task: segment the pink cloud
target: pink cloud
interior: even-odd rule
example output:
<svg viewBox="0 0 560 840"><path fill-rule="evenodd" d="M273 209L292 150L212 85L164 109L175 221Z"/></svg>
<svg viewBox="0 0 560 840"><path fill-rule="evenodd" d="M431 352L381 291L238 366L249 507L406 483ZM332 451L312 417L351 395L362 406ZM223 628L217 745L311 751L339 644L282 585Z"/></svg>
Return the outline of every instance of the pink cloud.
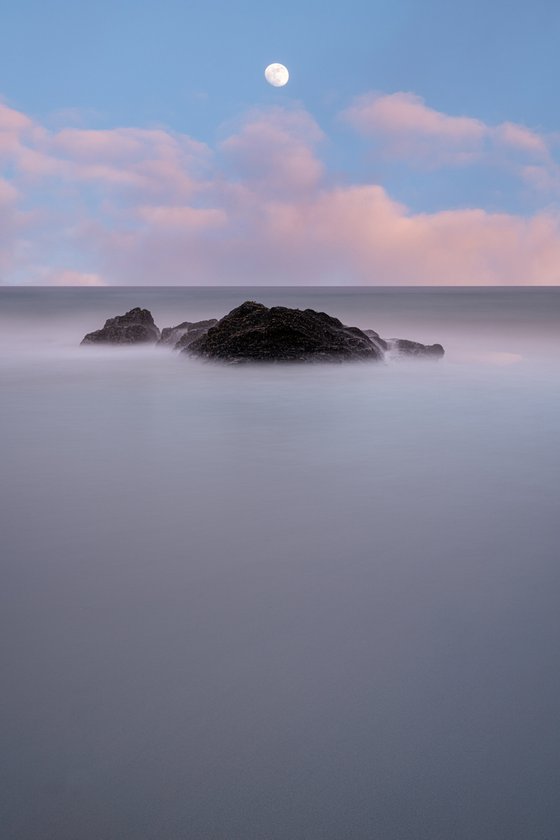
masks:
<svg viewBox="0 0 560 840"><path fill-rule="evenodd" d="M0 132L20 132L32 126L33 122L28 116L0 102Z"/></svg>
<svg viewBox="0 0 560 840"><path fill-rule="evenodd" d="M422 98L411 93L398 92L390 95L370 94L358 98L342 114L342 119L359 133L376 141L380 146L383 153L389 157L404 160L413 165L420 165L434 168L442 166L462 166L493 158L494 162L503 158L504 152L516 153L533 158L549 159L548 139L522 125L507 121L494 127L472 117L449 115L429 107Z"/></svg>
<svg viewBox="0 0 560 840"><path fill-rule="evenodd" d="M270 194L300 193L315 188L323 176L323 166L314 153L314 149L324 136L314 120L304 110L290 111L273 109L265 112L254 112L239 131L228 138L221 145L221 150L233 172L245 182Z"/></svg>
<svg viewBox="0 0 560 840"><path fill-rule="evenodd" d="M331 268L339 266L340 276L350 267L352 276L362 283L385 283L453 285L488 284L535 284L560 282L560 218L544 214L525 220L506 214L491 214L481 210L448 211L430 214L414 214L393 200L378 186L337 189L322 195L314 206L305 211L300 223L313 231L313 239L328 253Z"/></svg>
<svg viewBox="0 0 560 840"><path fill-rule="evenodd" d="M508 122L505 122L494 129L495 138L498 143L505 145L526 153L542 157L547 157L549 153L548 145L544 138L535 132L521 125Z"/></svg>
<svg viewBox="0 0 560 840"><path fill-rule="evenodd" d="M450 116L427 106L422 98L411 93L400 92L388 95L369 94L358 98L342 115L343 119L361 134L377 138L383 143L386 153L395 157L403 157L437 164L448 163L460 164L467 163L482 152L488 130L482 121L464 116Z"/></svg>
<svg viewBox="0 0 560 840"><path fill-rule="evenodd" d="M4 148L16 180L0 180L0 261L4 283L14 265L29 273L53 247L77 254L76 263L88 265L88 271L41 269L40 281L54 285L101 285L108 281L126 284L323 284L531 284L560 283L560 217L544 212L526 218L474 208L430 213L413 213L378 184L333 185L318 154L324 135L315 121L303 109L252 111L214 151L186 136L159 129L120 128L98 131L67 129L52 133L15 111L2 115L13 142ZM545 141L526 128L507 122L494 129L468 117L450 117L432 110L411 93L358 100L345 115L351 123L390 142L391 153L447 155L448 163L464 163L467 155L480 155L486 143L509 147L528 159L523 177L535 182L551 172ZM25 216L25 238L19 202L32 203L36 185L53 197L52 208Z"/></svg>
<svg viewBox="0 0 560 840"><path fill-rule="evenodd" d="M49 178L75 185L82 181L103 188L124 191L136 200L143 196L174 195L176 199L190 195L211 161L212 154L206 145L182 134L173 134L162 129L119 128L107 130L86 130L71 128L52 133L15 111L0 107L0 154L23 176L34 181Z"/></svg>
<svg viewBox="0 0 560 840"><path fill-rule="evenodd" d="M546 164L534 165L528 165L521 167L521 176L525 182L535 190L543 193L556 194L560 193L560 167L552 161Z"/></svg>
<svg viewBox="0 0 560 840"><path fill-rule="evenodd" d="M164 129L117 128L102 130L89 130L72 128L61 130L50 137L49 146L55 151L71 159L95 162L125 163L127 165L151 157L173 159L196 159L208 153L208 147L204 144L194 140L186 135L174 134Z"/></svg>
<svg viewBox="0 0 560 840"><path fill-rule="evenodd" d="M16 152L20 145L22 133L31 128L33 124L31 119L22 113L11 108L0 102L0 161L4 158L11 156Z"/></svg>
<svg viewBox="0 0 560 840"><path fill-rule="evenodd" d="M145 206L138 208L137 215L148 225L152 225L165 230L179 230L185 233L199 232L205 229L221 228L227 222L227 214L221 209L213 209L197 208L186 206Z"/></svg>
<svg viewBox="0 0 560 840"><path fill-rule="evenodd" d="M13 184L2 178L0 178L0 206L7 205L15 203L19 196L19 192Z"/></svg>
<svg viewBox="0 0 560 840"><path fill-rule="evenodd" d="M380 131L393 135L414 133L430 138L445 138L452 142L463 144L467 142L478 142L483 139L486 133L486 126L478 120L468 117L449 116L427 106L422 98L411 93L397 93L389 95L367 95L360 98L345 112L347 120L365 133Z"/></svg>
<svg viewBox="0 0 560 840"><path fill-rule="evenodd" d="M560 217L543 213L527 220L507 214L492 214L478 209L448 211L430 214L414 214L390 198L382 188L374 185L318 190L312 198L264 202L250 193L238 193L236 206L223 216L218 245L195 235L192 216L163 216L134 234L121 235L98 228L95 233L95 247L123 283L153 283L155 278L165 284L199 283L234 284L319 284L324 283L469 285L560 284ZM255 203L260 207L258 217L254 212Z"/></svg>
<svg viewBox="0 0 560 840"><path fill-rule="evenodd" d="M0 285L13 267L19 239L25 226L26 219L25 214L18 209L18 203L21 196L19 190L4 178L0 177Z"/></svg>
<svg viewBox="0 0 560 840"><path fill-rule="evenodd" d="M101 130L85 130L72 128L62 130L52 137L51 144L52 149L71 159L99 163L108 161L112 163L119 162L127 163L132 159L137 158L144 148L133 129Z"/></svg>

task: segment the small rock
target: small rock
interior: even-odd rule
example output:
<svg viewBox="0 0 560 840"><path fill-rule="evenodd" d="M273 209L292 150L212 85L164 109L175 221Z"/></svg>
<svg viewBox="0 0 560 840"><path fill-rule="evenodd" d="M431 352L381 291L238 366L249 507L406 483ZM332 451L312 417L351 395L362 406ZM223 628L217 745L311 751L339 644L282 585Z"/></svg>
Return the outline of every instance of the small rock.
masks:
<svg viewBox="0 0 560 840"><path fill-rule="evenodd" d="M378 333L371 329L367 329L363 331L377 347L386 352L388 346L386 341L380 337Z"/></svg>
<svg viewBox="0 0 560 840"><path fill-rule="evenodd" d="M163 328L161 332L161 337L158 344L172 346L178 349L177 344L186 334L196 333L195 337L206 332L209 328L217 323L217 319L210 319L205 321L191 322L186 321L174 327Z"/></svg>
<svg viewBox="0 0 560 840"><path fill-rule="evenodd" d="M394 351L400 355L404 355L422 358L441 358L444 354L444 347L440 344L428 345L424 345L418 342L404 339L392 339L388 341L388 347L390 351Z"/></svg>
<svg viewBox="0 0 560 840"><path fill-rule="evenodd" d="M80 344L102 343L119 344L154 343L160 338L160 332L153 320L151 313L147 310L136 307L123 315L108 319L103 328L86 335Z"/></svg>

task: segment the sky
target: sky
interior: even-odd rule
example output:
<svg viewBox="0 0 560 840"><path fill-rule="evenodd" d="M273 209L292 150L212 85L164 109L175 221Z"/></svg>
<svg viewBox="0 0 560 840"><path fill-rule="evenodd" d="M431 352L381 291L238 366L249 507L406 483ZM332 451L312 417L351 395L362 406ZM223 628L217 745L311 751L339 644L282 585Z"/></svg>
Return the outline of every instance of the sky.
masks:
<svg viewBox="0 0 560 840"><path fill-rule="evenodd" d="M9 285L547 285L560 284L560 5L557 1L349 0L342 4L297 0L274 3L203 0L3 0L0 36L0 284ZM275 60L289 67L290 83L275 89L264 81L264 67Z"/></svg>

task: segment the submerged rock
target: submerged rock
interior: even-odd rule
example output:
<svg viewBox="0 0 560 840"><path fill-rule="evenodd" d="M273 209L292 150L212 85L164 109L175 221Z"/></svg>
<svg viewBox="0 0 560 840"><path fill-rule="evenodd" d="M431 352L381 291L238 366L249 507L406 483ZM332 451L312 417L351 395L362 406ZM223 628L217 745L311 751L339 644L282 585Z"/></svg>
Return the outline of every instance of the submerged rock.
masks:
<svg viewBox="0 0 560 840"><path fill-rule="evenodd" d="M253 301L246 301L223 318L205 333L184 347L183 352L202 357L226 361L246 362L251 361L265 362L280 361L291 362L363 360L377 360L383 358L383 350L363 331L355 327L348 327L329 315L309 309L301 310L278 306L269 308Z"/></svg>
<svg viewBox="0 0 560 840"><path fill-rule="evenodd" d="M441 344L428 345L424 345L418 342L404 339L392 339L387 342L390 351L395 351L397 354L422 358L438 358L443 357L445 351Z"/></svg>
<svg viewBox="0 0 560 840"><path fill-rule="evenodd" d="M160 332L153 320L151 313L147 310L136 307L123 315L108 319L103 328L87 334L80 344L102 343L119 344L148 343L155 343L160 337Z"/></svg>
<svg viewBox="0 0 560 840"><path fill-rule="evenodd" d="M161 337L158 344L171 346L180 349L177 345L186 335L191 336L190 340L201 335L217 323L217 319L210 319L196 322L190 322L186 321L174 327L163 328L161 332ZM183 346L191 342L187 341Z"/></svg>

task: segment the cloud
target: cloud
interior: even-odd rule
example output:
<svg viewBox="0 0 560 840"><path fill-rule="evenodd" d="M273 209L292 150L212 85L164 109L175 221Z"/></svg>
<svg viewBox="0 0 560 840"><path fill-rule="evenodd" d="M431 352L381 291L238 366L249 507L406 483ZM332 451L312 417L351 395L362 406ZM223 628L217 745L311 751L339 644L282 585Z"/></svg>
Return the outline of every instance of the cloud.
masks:
<svg viewBox="0 0 560 840"><path fill-rule="evenodd" d="M10 182L0 176L0 279L8 274L9 270L13 268L19 238L22 234L26 223L26 215L18 207L18 202L21 196L19 190Z"/></svg>
<svg viewBox="0 0 560 840"><path fill-rule="evenodd" d="M71 184L83 182L102 189L124 191L135 201L143 195L152 197L162 195L180 198L191 194L195 185L211 161L212 154L206 145L184 135L160 129L119 128L104 130L89 130L69 128L51 132L15 111L0 107L0 151L22 177L32 181L48 178ZM1 130L3 123L7 126L5 132Z"/></svg>
<svg viewBox="0 0 560 840"><path fill-rule="evenodd" d="M487 129L483 122L469 117L450 116L428 107L422 98L413 94L401 92L389 95L369 94L358 98L342 114L343 119L363 135L377 138L387 155L436 165L468 163L482 153L487 133Z"/></svg>
<svg viewBox="0 0 560 840"><path fill-rule="evenodd" d="M33 121L26 115L10 107L2 102L0 102L0 131L5 132L20 132L33 125Z"/></svg>
<svg viewBox="0 0 560 840"><path fill-rule="evenodd" d="M557 165L529 165L521 167L521 176L526 183L535 190L545 194L554 194L558 195L560 192L560 167Z"/></svg>
<svg viewBox="0 0 560 840"><path fill-rule="evenodd" d="M415 214L391 199L380 186L359 186L319 190L311 199L263 202L250 193L240 193L229 214L221 216L219 242L196 235L194 216L163 216L133 235L98 229L96 233L96 249L105 256L107 266L118 267L118 277L125 283L153 283L156 277L165 284L195 283L236 284L432 284L436 285L535 284L560 284L560 218L544 213L527 220L507 214L489 213L479 209L446 211L432 214Z"/></svg>
<svg viewBox="0 0 560 840"><path fill-rule="evenodd" d="M221 150L234 176L268 194L280 195L300 193L316 188L323 175L323 166L314 153L315 148L324 136L316 122L304 110L287 111L276 107L265 112L253 112L237 132L221 143Z"/></svg>
<svg viewBox="0 0 560 840"><path fill-rule="evenodd" d="M33 127L33 121L24 114L6 105L0 101L0 162L11 156L16 152L20 145L22 136L25 132Z"/></svg>
<svg viewBox="0 0 560 840"><path fill-rule="evenodd" d="M342 119L363 136L373 139L386 156L405 161L413 165L434 168L445 166L464 166L494 158L507 152L514 152L533 159L550 160L548 143L544 137L524 126L510 122L492 126L472 117L449 115L429 107L422 98L412 93L400 92L392 94L369 94L357 98L341 115Z"/></svg>
<svg viewBox="0 0 560 840"><path fill-rule="evenodd" d="M504 145L533 156L545 159L549 157L549 149L546 140L540 135L524 126L508 122L504 122L493 130L494 138L498 145Z"/></svg>
<svg viewBox="0 0 560 840"><path fill-rule="evenodd" d="M223 227L227 221L227 214L222 209L208 209L185 206L145 206L138 208L137 215L151 227L171 231L175 229L185 232L198 232L205 229L211 229Z"/></svg>
<svg viewBox="0 0 560 840"><path fill-rule="evenodd" d="M255 110L237 123L214 149L191 138L162 128L64 129L54 132L14 110L1 105L0 128L11 139L2 146L5 175L0 181L0 264L2 282L40 282L53 285L158 284L560 284L560 216L549 209L527 217L470 208L418 214L396 200L378 183L345 184L335 179L320 157L326 138L314 119L303 108ZM450 163L465 164L464 155L480 155L489 142L522 156L525 182L536 184L552 174L546 141L523 127L507 122L493 129L474 119L439 114L409 93L354 102L344 118L392 142L392 153L429 155L437 147Z"/></svg>
<svg viewBox="0 0 560 840"><path fill-rule="evenodd" d="M4 207L15 204L20 194L13 184L2 178L0 178L0 207Z"/></svg>

